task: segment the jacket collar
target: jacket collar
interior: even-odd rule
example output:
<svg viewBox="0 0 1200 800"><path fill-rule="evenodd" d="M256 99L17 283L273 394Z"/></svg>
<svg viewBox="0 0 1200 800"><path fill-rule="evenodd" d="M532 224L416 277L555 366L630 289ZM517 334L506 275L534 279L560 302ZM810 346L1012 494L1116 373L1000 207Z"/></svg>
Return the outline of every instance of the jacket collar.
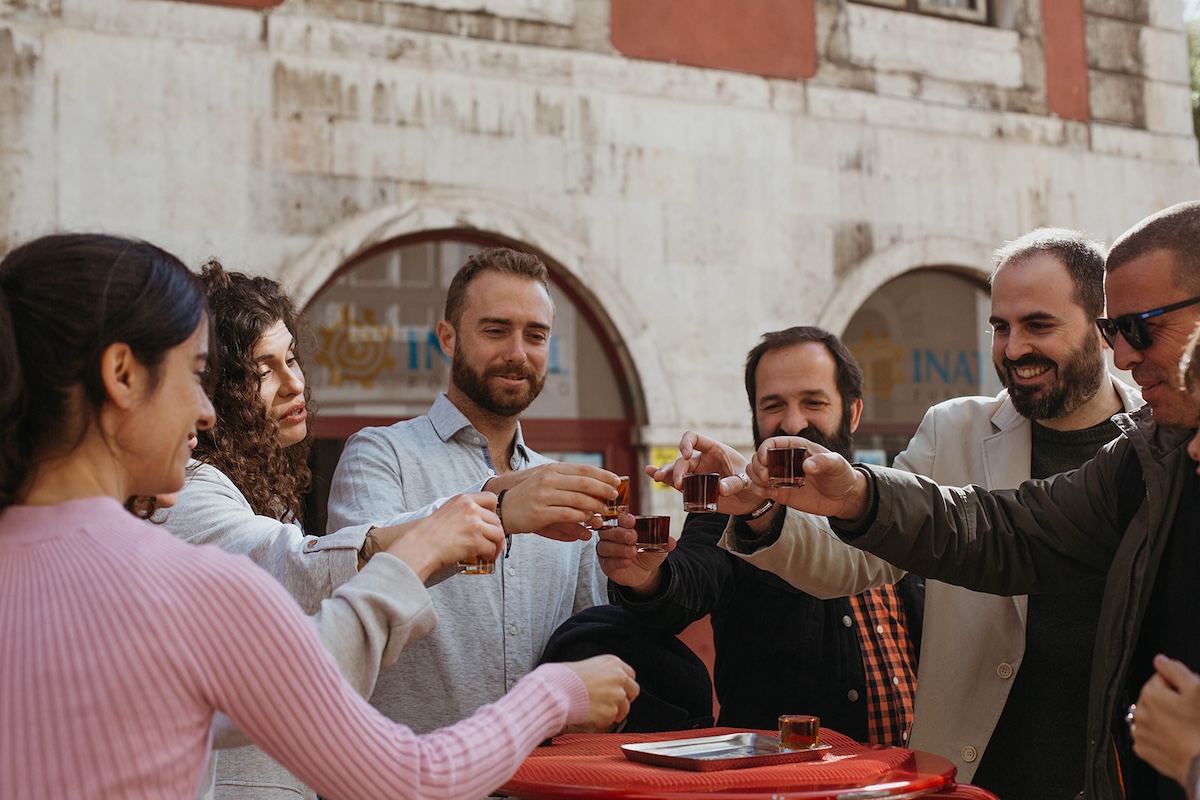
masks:
<svg viewBox="0 0 1200 800"><path fill-rule="evenodd" d="M1147 405L1133 411L1116 415L1113 419L1131 441L1147 448L1152 459L1159 460L1180 447L1185 447L1194 433L1194 429L1185 429L1158 425L1153 418L1151 410Z"/></svg>
<svg viewBox="0 0 1200 800"><path fill-rule="evenodd" d="M990 420L999 431L1005 431L1023 424L1029 424L1029 420L1021 415L1015 408L1006 390L1002 390L997 396L998 405ZM1144 403L1139 389L1124 382L1110 375L1111 383L1120 398L1123 412L1130 412L1141 407Z"/></svg>
<svg viewBox="0 0 1200 800"><path fill-rule="evenodd" d="M1018 412L1012 402L1007 390L1003 390L995 397L999 401L991 419L992 424L1001 432L1023 425L1029 425L1029 420Z"/></svg>
<svg viewBox="0 0 1200 800"><path fill-rule="evenodd" d="M1031 421L1016 410L1007 391L1003 390L996 397L997 403L990 420L996 431L981 442L985 475L991 487L1013 487L1029 477L1029 466L1031 455ZM1110 376L1113 385L1121 399L1125 411L1138 408L1143 402L1139 390L1115 378Z"/></svg>
<svg viewBox="0 0 1200 800"><path fill-rule="evenodd" d="M1114 377L1111 381L1117 390L1122 402L1124 412L1130 412L1140 408L1144 405L1144 400L1141 395L1140 389L1135 386L1130 385Z"/></svg>

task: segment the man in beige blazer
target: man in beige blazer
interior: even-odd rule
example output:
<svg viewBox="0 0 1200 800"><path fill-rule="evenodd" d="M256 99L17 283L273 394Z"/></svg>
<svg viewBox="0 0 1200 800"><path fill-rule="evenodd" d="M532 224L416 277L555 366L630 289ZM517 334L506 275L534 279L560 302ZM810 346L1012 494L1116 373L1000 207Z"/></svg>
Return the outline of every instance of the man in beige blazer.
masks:
<svg viewBox="0 0 1200 800"><path fill-rule="evenodd" d="M1078 466L1118 433L1109 416L1142 405L1139 392L1108 375L1095 318L1103 314L1104 251L1078 232L1040 228L997 251L992 286L993 361L1005 390L995 397L958 397L931 408L895 466L953 485L976 483L990 489L1011 488L1031 477L1043 477ZM1102 585L1071 595L999 597L929 580L911 747L946 756L956 764L960 782L973 782L1005 798L1069 798L1082 789L1088 678ZM722 541L727 549L803 588L811 581L824 580L807 556L816 544L827 547L827 539L815 539L809 516L789 509L780 526L762 536L734 522ZM846 594L863 590L863 585L842 585Z"/></svg>

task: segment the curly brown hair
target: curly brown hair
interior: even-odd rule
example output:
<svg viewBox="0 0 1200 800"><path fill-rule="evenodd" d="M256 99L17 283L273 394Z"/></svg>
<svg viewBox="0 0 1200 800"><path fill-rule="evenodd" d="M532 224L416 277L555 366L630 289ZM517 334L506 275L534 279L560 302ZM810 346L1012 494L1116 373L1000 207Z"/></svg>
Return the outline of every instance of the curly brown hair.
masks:
<svg viewBox="0 0 1200 800"><path fill-rule="evenodd" d="M209 260L200 271L213 318L214 348L209 361L214 374L212 399L217 419L212 429L200 432L194 457L222 471L239 489L257 514L284 520L301 520L303 495L313 483L308 458L312 445L311 417L315 409L309 404L310 423L305 440L286 448L279 445L277 423L269 417L260 395L260 378L253 351L264 333L281 319L299 342L301 333L296 308L279 283L266 277L228 271L216 260ZM303 397L310 402L310 388L306 385Z"/></svg>

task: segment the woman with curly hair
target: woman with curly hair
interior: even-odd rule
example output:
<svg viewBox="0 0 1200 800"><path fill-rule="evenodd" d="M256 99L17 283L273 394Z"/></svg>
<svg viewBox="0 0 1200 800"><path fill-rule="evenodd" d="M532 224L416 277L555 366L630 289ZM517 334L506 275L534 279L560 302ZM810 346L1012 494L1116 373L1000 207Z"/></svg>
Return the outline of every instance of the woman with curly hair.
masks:
<svg viewBox="0 0 1200 800"><path fill-rule="evenodd" d="M299 329L296 309L280 285L271 279L227 271L214 259L203 266L201 279L206 288L214 319L215 346L213 363L215 374L213 401L219 424L201 433L194 457L222 471L236 485L256 513L279 519L300 521L303 496L312 483L308 459L313 442L307 423L312 392L305 384L295 334Z"/></svg>
<svg viewBox="0 0 1200 800"><path fill-rule="evenodd" d="M279 581L308 614L315 614L338 587L365 603L387 602L391 606L392 630L374 633L355 619L317 617L319 634L351 683L364 697L371 693L380 668L393 662L403 646L431 631L437 620L424 584L436 571L501 542L494 531L479 532L496 521L484 499L491 495L460 495L436 510L349 528L322 537L307 535L300 526L303 494L312 480L307 461L312 442L309 426L309 397L297 349L298 316L295 307L277 281L225 270L219 262L209 261L200 274L213 318L212 396L217 422L201 432L175 506L156 515L172 532L191 543L214 544L227 551L247 555ZM284 788L314 799L314 793L256 747L221 751L215 761L215 796L267 797ZM383 549L401 558L364 567Z"/></svg>

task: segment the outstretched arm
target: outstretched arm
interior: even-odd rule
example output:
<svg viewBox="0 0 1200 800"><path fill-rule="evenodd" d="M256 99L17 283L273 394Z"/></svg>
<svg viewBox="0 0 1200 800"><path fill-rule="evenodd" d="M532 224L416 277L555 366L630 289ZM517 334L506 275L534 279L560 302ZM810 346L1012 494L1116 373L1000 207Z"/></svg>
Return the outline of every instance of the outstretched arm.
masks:
<svg viewBox="0 0 1200 800"><path fill-rule="evenodd" d="M461 797L482 797L505 781L537 743L570 723L610 724L624 715L638 690L630 669L615 657L603 656L573 665L544 665L522 679L508 694L458 724L421 736L383 718L339 678L335 665L295 605L266 575L251 573L249 565L225 563L214 580L221 582L193 593L218 598L215 604L206 599L203 613L192 614L186 635L206 657L205 669L195 674L198 690L222 710L266 752L324 796ZM313 749L311 736L297 736L295 731L307 731L321 740L321 747ZM305 680L280 680L280 675L303 675ZM478 747L481 735L487 738L488 747Z"/></svg>
<svg viewBox="0 0 1200 800"><path fill-rule="evenodd" d="M781 510L776 535L756 536L744 519L731 518L720 543L723 548L761 569L774 573L798 589L821 599L828 599L854 595L875 587L892 584L904 577L905 571L840 539L831 529L827 519L780 506Z"/></svg>

